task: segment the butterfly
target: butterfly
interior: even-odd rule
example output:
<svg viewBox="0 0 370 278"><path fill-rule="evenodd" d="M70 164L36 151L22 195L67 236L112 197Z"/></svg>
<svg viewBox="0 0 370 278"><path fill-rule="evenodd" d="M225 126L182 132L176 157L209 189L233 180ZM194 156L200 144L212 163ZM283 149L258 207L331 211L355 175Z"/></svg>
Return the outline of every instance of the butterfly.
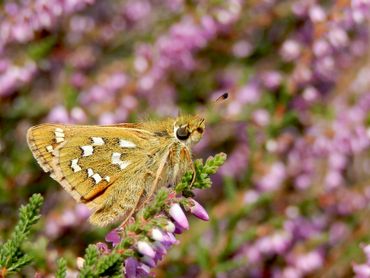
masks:
<svg viewBox="0 0 370 278"><path fill-rule="evenodd" d="M198 116L180 116L176 118L169 118L159 122L127 123L106 126L88 125L42 124L30 128L27 133L27 142L35 158L44 171L50 173L51 177L55 180L78 202L84 203L91 210L90 223L100 226L104 226L120 220L124 223L149 201L160 187L176 184L185 172L192 171L195 177L194 166L191 157L191 147L202 139L205 128L205 119Z"/></svg>

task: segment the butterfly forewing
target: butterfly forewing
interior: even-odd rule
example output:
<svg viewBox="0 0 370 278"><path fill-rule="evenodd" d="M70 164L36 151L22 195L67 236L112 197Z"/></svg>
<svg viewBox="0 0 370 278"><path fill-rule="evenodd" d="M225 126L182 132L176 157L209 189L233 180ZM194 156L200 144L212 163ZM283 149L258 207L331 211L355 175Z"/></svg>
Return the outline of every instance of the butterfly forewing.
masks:
<svg viewBox="0 0 370 278"><path fill-rule="evenodd" d="M111 222L118 217L123 218L131 213L137 205L141 196L145 190L145 185L149 186L155 179L155 170L157 166L155 160L149 159L153 156L164 154L164 145L153 136L151 132L142 130L131 124L129 128L122 125L118 126L74 126L50 124L46 124L32 127L28 133L28 142L35 157L44 170L50 173L51 177L58 181L76 200L85 203L93 212L91 220L94 224L103 225ZM147 171L143 171L138 167L143 161L147 161Z"/></svg>

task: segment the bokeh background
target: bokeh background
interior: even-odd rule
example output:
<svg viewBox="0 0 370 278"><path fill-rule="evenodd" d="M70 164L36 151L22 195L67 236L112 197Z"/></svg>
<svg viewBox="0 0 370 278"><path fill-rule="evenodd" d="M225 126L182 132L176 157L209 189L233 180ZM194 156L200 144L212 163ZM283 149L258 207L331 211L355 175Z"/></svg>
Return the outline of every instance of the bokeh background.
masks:
<svg viewBox="0 0 370 278"><path fill-rule="evenodd" d="M43 122L106 124L162 119L182 112L204 114L207 120L207 129L204 139L195 147L194 158L204 158L222 151L228 154L228 161L213 178L213 188L196 194L196 199L206 207L211 217L210 222L191 221L191 229L180 236L179 241L155 270L157 277L349 277L355 275L353 267L366 261L360 245L370 243L369 201L370 197L370 60L369 37L370 2L365 0L316 1L232 0L221 1L159 0L96 1L92 0L6 0L0 2L0 237L3 242L7 238L17 219L17 209L32 193L41 192L45 198L41 219L30 242L24 246L35 258L34 264L22 270L25 277L53 275L57 258L63 255L67 260L71 275L75 274L76 258L83 255L87 244L102 241L109 230L93 227L86 220L88 213L82 205L78 205L37 165L26 145L26 131L30 126ZM214 106L213 100L226 91L231 97L223 103Z"/></svg>

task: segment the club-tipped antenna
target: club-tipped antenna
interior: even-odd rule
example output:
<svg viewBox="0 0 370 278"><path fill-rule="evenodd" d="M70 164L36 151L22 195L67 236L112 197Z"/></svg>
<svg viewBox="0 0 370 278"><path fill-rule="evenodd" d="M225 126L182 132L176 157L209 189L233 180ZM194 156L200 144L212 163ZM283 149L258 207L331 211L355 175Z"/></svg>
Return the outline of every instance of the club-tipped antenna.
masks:
<svg viewBox="0 0 370 278"><path fill-rule="evenodd" d="M221 102L227 99L229 95L229 94L230 93L226 92L223 94L214 101L217 103Z"/></svg>

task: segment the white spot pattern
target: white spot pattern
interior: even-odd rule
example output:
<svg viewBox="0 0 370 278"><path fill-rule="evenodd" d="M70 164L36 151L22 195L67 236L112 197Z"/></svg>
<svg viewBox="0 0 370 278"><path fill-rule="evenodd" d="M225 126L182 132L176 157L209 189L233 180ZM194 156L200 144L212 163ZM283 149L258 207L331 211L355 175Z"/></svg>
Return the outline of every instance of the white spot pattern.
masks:
<svg viewBox="0 0 370 278"><path fill-rule="evenodd" d="M49 153L53 151L53 147L51 145L47 145L49 146L46 146L46 149Z"/></svg>
<svg viewBox="0 0 370 278"><path fill-rule="evenodd" d="M120 160L121 154L116 152L113 152L112 157L112 164L117 165L119 166L121 170L125 169L130 163L131 162L125 161Z"/></svg>
<svg viewBox="0 0 370 278"><path fill-rule="evenodd" d="M94 171L90 168L88 168L87 171L88 177L91 177L94 173Z"/></svg>
<svg viewBox="0 0 370 278"><path fill-rule="evenodd" d="M98 184L102 179L102 177L97 173L96 173L92 175L93 180L94 178L95 184Z"/></svg>
<svg viewBox="0 0 370 278"><path fill-rule="evenodd" d="M132 142L127 140L121 139L120 139L119 143L120 147L125 148L135 148L136 146L137 145Z"/></svg>
<svg viewBox="0 0 370 278"><path fill-rule="evenodd" d="M60 143L64 141L65 134L64 133L63 129L59 128L55 128L54 132L55 136L56 143Z"/></svg>
<svg viewBox="0 0 370 278"><path fill-rule="evenodd" d="M81 148L83 152L83 154L82 155L86 157L87 156L89 156L93 154L93 150L94 150L93 146L88 145L86 146L81 146Z"/></svg>
<svg viewBox="0 0 370 278"><path fill-rule="evenodd" d="M101 145L99 146L104 145L104 141L103 138L99 137L91 137L92 141L93 141L93 145L97 146L99 145Z"/></svg>
<svg viewBox="0 0 370 278"><path fill-rule="evenodd" d="M74 159L72 160L71 161L71 167L74 172L77 172L82 170L82 169L78 164L78 159Z"/></svg>

